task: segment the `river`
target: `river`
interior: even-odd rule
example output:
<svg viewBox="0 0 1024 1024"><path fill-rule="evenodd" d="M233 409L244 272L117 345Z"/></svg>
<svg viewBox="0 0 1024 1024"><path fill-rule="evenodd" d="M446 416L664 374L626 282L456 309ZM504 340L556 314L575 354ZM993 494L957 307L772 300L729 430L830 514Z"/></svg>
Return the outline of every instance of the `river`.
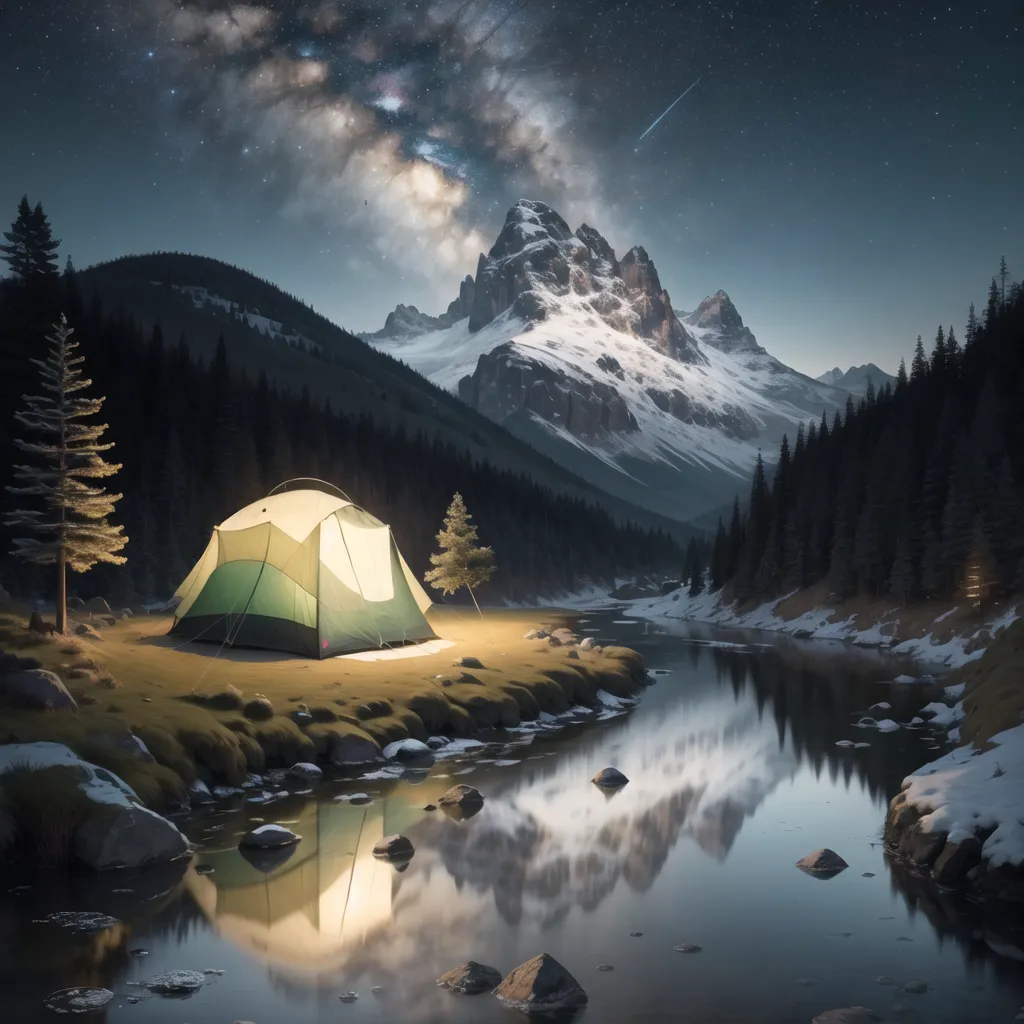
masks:
<svg viewBox="0 0 1024 1024"><path fill-rule="evenodd" d="M34 879L0 893L0 1005L11 1024L57 1017L42 1007L47 993L73 985L107 986L116 994L104 1010L77 1020L156 1024L306 1024L310 1022L508 1022L517 1018L488 995L461 998L434 987L436 976L470 958L507 971L541 951L551 953L589 993L585 1024L667 1021L805 1024L824 1009L862 1004L891 1021L1011 1021L1024 1003L1024 935L1013 922L995 927L968 901L936 893L888 864L879 841L886 806L904 776L937 753L929 729L883 733L854 725L871 704L889 702L885 716L906 723L936 691L886 682L898 672L884 654L833 644L683 624L665 628L600 612L580 624L595 637L633 646L644 654L655 680L635 708L594 721L502 737L501 745L447 759L400 779L338 778L262 805L238 796L183 820L181 826L201 848L188 871L120 879ZM235 844L254 821L284 822L304 837L287 862L268 872L245 861ZM482 812L464 822L421 809L458 781L470 782L487 797ZM203 987L185 1001L150 995L136 983L170 969L210 970ZM404 872L371 857L373 842L395 831L410 836L417 852ZM794 862L820 846L836 850L850 866L825 881L798 871ZM117 919L86 934L39 921L54 911L97 911ZM617 766L631 781L609 797L588 781L605 766ZM901 992L907 982L925 982L923 995ZM836 747L838 739L870 744L864 748ZM675 952L682 943L698 944L700 953ZM371 796L369 804L349 801L356 792Z"/></svg>

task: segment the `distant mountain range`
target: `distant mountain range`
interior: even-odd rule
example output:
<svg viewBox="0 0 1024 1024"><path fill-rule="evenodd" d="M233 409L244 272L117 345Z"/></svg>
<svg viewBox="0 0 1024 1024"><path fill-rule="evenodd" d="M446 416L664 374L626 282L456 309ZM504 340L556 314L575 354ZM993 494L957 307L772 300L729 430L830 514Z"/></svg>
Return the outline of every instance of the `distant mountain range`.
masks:
<svg viewBox="0 0 1024 1024"><path fill-rule="evenodd" d="M816 379L822 383L848 391L859 396L866 395L869 379L876 390L884 388L887 383L895 387L896 379L892 375L888 374L873 363L868 363L858 367L852 366L844 372L838 366L820 375Z"/></svg>
<svg viewBox="0 0 1024 1024"><path fill-rule="evenodd" d="M307 392L316 403L330 402L333 408L355 418L370 417L376 425L430 438L499 469L519 473L555 491L604 507L617 521L665 529L684 541L692 532L675 517L668 518L606 493L574 475L450 393L336 325L293 296L246 271L210 258L174 253L159 253L126 257L80 271L78 277L86 301L100 301L104 308L134 320L147 334L159 323L167 346L186 336L191 352L209 363L222 336L230 362L254 382L262 371L277 389L297 395Z"/></svg>
<svg viewBox="0 0 1024 1024"><path fill-rule="evenodd" d="M397 306L379 332L362 335L370 344L404 362L576 474L615 496L676 519L690 519L730 502L737 491L745 491L758 450L774 461L783 432L794 436L798 425L846 406L848 390L817 381L786 366L761 347L725 291L717 291L691 312L675 310L646 249L636 245L619 258L599 231L585 224L574 232L554 209L541 202L521 200L510 210L498 238L443 314L431 317L410 306Z"/></svg>

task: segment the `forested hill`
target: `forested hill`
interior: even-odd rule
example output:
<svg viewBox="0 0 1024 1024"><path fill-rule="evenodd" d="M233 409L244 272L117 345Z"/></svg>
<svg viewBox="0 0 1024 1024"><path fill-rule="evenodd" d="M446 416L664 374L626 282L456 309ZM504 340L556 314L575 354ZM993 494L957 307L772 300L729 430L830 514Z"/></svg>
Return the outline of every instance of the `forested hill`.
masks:
<svg viewBox="0 0 1024 1024"><path fill-rule="evenodd" d="M712 585L731 583L739 599L766 598L827 579L836 598L890 594L904 603L926 597L999 596L1024 586L1024 295L1019 285L1007 286L1004 272L1001 286L993 281L982 318L971 307L963 347L952 330L939 329L930 357L919 339L909 376L902 364L895 386L848 403L846 412L783 441L779 462L770 486L758 460L746 517L735 512L730 529L720 522L711 560Z"/></svg>
<svg viewBox="0 0 1024 1024"><path fill-rule="evenodd" d="M103 411L122 471L111 482L125 495L114 514L130 537L127 566L95 568L81 583L72 576L70 592L103 593L121 602L167 597L203 550L213 526L287 477L314 476L338 483L354 500L391 525L404 555L418 574L422 574L453 491L461 491L478 527L481 541L494 547L498 570L485 596L521 599L571 588L586 578L612 580L616 575L680 565L680 550L663 532L617 524L606 511L578 497L557 493L526 475L474 459L470 452L433 432L411 432L404 426L313 397L312 388L288 395L272 385L264 371L254 373L229 360L226 344L217 344L208 362L197 359L186 336L168 340L159 324L147 333L121 312L106 313L100 301L83 301L75 274L65 275L54 300L74 328L95 393L107 396ZM2 579L7 589L49 592L49 577L5 558ZM21 288L9 282L0 288L0 315L8 323L24 322ZM26 351L20 364L7 344L4 363L19 366L22 386L34 385ZM8 480L14 451L7 444L0 476Z"/></svg>
<svg viewBox="0 0 1024 1024"><path fill-rule="evenodd" d="M169 345L185 335L193 355L209 363L222 338L229 362L255 378L261 371L278 391L298 398L306 389L315 405L326 401L350 418L370 417L376 425L439 439L475 460L484 460L497 469L523 474L561 494L600 504L618 521L665 529L683 540L690 535L690 529L616 498L579 479L399 361L375 349L276 286L244 270L207 257L178 253L156 253L122 258L80 271L76 277L87 307L95 296L109 313L124 313L147 337L157 323Z"/></svg>

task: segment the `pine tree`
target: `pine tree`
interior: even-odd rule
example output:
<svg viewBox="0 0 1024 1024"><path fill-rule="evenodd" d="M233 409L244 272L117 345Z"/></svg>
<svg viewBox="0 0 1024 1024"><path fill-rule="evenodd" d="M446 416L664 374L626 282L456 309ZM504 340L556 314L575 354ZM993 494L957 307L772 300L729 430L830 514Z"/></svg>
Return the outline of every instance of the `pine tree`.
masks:
<svg viewBox="0 0 1024 1024"><path fill-rule="evenodd" d="M978 329L978 319L976 315L974 303L970 304L965 334L965 347L971 346L975 340Z"/></svg>
<svg viewBox="0 0 1024 1024"><path fill-rule="evenodd" d="M729 541L722 518L719 516L713 547L710 568L710 590L720 590L728 578Z"/></svg>
<svg viewBox="0 0 1024 1024"><path fill-rule="evenodd" d="M691 538L687 551L687 564L684 578L688 579L689 585L688 593L692 597L696 596L703 590L703 569L699 546L695 538Z"/></svg>
<svg viewBox="0 0 1024 1024"><path fill-rule="evenodd" d="M476 528L470 522L471 517L466 508L461 494L456 492L447 511L443 528L436 538L441 551L430 556L430 561L433 566L425 575L426 582L446 595L454 593L463 586L467 588L479 612L479 608L473 588L489 581L495 570L492 548L476 546L477 536Z"/></svg>
<svg viewBox="0 0 1024 1024"><path fill-rule="evenodd" d="M18 207L18 214L9 231L4 232L5 243L0 245L1 258L8 264L15 279L25 283L33 283L42 278L57 279L57 250L61 242L52 238L52 230L40 203L31 208L27 196L23 196Z"/></svg>
<svg viewBox="0 0 1024 1024"><path fill-rule="evenodd" d="M897 392L902 392L907 386L908 380L905 360L901 358L896 380L896 388Z"/></svg>
<svg viewBox="0 0 1024 1024"><path fill-rule="evenodd" d="M1009 274L1005 254L1000 258L1000 266L998 276L1001 282L1000 295L1001 303L1006 304L1006 285Z"/></svg>
<svg viewBox="0 0 1024 1024"><path fill-rule="evenodd" d="M113 476L122 466L105 462L100 454L113 448L113 443L99 443L108 425L81 422L98 414L105 399L79 395L93 383L82 376L83 357L72 354L79 344L71 339L72 330L62 316L49 336L50 350L46 360L31 360L41 370L43 396L25 396L25 409L15 415L18 425L43 437L39 440L14 439L18 449L35 460L37 465L15 465L12 476L22 483L5 487L12 495L41 499L42 509L20 509L10 512L5 524L29 535L15 538L13 554L20 559L36 564L57 566L56 626L59 632L67 631L66 590L66 567L83 573L99 562L122 564L127 560L117 553L128 543L122 527L107 522L121 496L84 482Z"/></svg>
<svg viewBox="0 0 1024 1024"><path fill-rule="evenodd" d="M911 381L916 381L922 379L928 374L929 364L924 348L921 335L918 335L914 355L911 366Z"/></svg>

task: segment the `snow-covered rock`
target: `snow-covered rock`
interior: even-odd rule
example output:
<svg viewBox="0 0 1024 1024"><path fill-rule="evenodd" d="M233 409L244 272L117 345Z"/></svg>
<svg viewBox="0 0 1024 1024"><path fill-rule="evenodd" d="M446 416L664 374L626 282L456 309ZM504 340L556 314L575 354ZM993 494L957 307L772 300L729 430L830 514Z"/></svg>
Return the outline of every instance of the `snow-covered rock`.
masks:
<svg viewBox="0 0 1024 1024"><path fill-rule="evenodd" d="M930 724L943 727L950 727L964 719L964 713L962 703L958 703L952 707L940 702L931 702L921 709L921 714L928 716Z"/></svg>
<svg viewBox="0 0 1024 1024"><path fill-rule="evenodd" d="M0 775L13 769L38 770L55 767L68 769L69 784L77 787L96 806L96 812L77 829L72 841L72 852L81 863L96 870L115 868L137 868L177 860L189 855L189 842L172 822L143 806L135 793L125 782L108 770L86 762L62 743L0 744Z"/></svg>
<svg viewBox="0 0 1024 1024"><path fill-rule="evenodd" d="M924 766L904 780L902 794L906 804L920 812L920 831L946 833L948 842L956 842L983 830L991 830L981 849L982 858L990 868L1002 865L1024 866L1024 728L1023 724L992 737L990 749L957 748Z"/></svg>
<svg viewBox="0 0 1024 1024"><path fill-rule="evenodd" d="M239 846L251 849L276 849L293 845L301 841L300 836L284 826L273 824L264 824L252 830L242 837Z"/></svg>
<svg viewBox="0 0 1024 1024"><path fill-rule="evenodd" d="M287 776L305 781L318 781L322 776L322 770L315 764L305 762L301 762L292 765L287 772Z"/></svg>
<svg viewBox="0 0 1024 1024"><path fill-rule="evenodd" d="M144 987L157 994L176 995L195 992L204 985L204 974L198 971L188 970L170 970L157 975L143 983Z"/></svg>
<svg viewBox="0 0 1024 1024"><path fill-rule="evenodd" d="M418 760L422 758L429 758L434 756L434 751L424 742L412 738L408 738L388 744L384 747L382 753L385 759L412 760Z"/></svg>
<svg viewBox="0 0 1024 1024"><path fill-rule="evenodd" d="M876 726L879 731L884 733L897 731L900 727L898 723L891 719L883 719L878 721Z"/></svg>

